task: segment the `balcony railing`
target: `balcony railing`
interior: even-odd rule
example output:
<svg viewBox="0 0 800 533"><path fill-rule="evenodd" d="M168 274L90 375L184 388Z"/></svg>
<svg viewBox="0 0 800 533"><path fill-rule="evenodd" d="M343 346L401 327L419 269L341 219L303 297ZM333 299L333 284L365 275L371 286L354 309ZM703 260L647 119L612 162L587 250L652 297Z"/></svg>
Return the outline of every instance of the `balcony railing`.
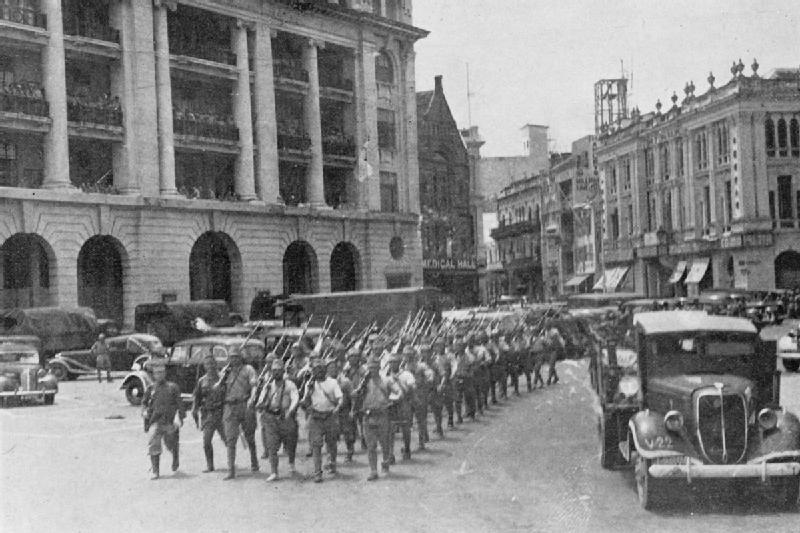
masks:
<svg viewBox="0 0 800 533"><path fill-rule="evenodd" d="M27 6L13 5L13 0L0 0L0 19L5 21L37 27L46 29L47 25L46 15L41 13L35 8Z"/></svg>
<svg viewBox="0 0 800 533"><path fill-rule="evenodd" d="M169 45L171 54L192 57L229 65L236 65L236 55L224 46L213 42L188 42L177 39L170 40Z"/></svg>
<svg viewBox="0 0 800 533"><path fill-rule="evenodd" d="M320 86L339 90L352 92L354 88L353 80L345 78L338 72L329 72L325 70L319 70L319 80Z"/></svg>
<svg viewBox="0 0 800 533"><path fill-rule="evenodd" d="M174 133L219 140L234 141L239 141L239 131L231 117L205 113L198 113L176 110L173 114L173 123Z"/></svg>
<svg viewBox="0 0 800 533"><path fill-rule="evenodd" d="M100 124L108 126L122 126L122 112L121 105L117 97L111 97L107 95L101 96L68 96L67 109L68 121L74 122L85 123Z"/></svg>
<svg viewBox="0 0 800 533"><path fill-rule="evenodd" d="M324 154L345 157L355 157L355 144L352 138L342 135L335 134L337 135L328 135L324 136L322 142Z"/></svg>
<svg viewBox="0 0 800 533"><path fill-rule="evenodd" d="M311 150L311 140L306 134L286 133L278 132L278 150L290 150L304 152Z"/></svg>
<svg viewBox="0 0 800 533"><path fill-rule="evenodd" d="M95 21L82 20L77 17L64 16L64 33L67 35L79 36L99 40L120 44L120 34L119 30Z"/></svg>
<svg viewBox="0 0 800 533"><path fill-rule="evenodd" d="M273 65L274 78L279 78L286 79L308 83L309 79L308 73L303 66L302 61L290 59L275 59Z"/></svg>
<svg viewBox="0 0 800 533"><path fill-rule="evenodd" d="M49 109L48 104L44 97L44 90L39 84L32 82L16 82L0 88L0 112L6 112L45 117L49 116Z"/></svg>

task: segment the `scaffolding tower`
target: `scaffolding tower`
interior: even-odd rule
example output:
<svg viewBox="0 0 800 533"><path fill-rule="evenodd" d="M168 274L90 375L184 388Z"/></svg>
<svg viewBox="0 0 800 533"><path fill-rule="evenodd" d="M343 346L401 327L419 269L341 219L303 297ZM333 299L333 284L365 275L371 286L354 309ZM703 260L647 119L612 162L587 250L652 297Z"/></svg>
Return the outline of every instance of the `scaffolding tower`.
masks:
<svg viewBox="0 0 800 533"><path fill-rule="evenodd" d="M594 85L595 107L595 133L599 135L603 131L607 130L611 125L618 125L621 120L628 117L627 100L627 85L628 81L625 77L615 79L604 79L597 81Z"/></svg>

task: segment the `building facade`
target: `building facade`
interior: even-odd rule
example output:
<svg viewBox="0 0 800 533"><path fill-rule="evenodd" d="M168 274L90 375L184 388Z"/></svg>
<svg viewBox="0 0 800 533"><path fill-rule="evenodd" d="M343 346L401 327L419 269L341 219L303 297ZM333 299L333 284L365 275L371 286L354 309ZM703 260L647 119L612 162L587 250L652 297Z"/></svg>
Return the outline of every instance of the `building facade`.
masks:
<svg viewBox="0 0 800 533"><path fill-rule="evenodd" d="M781 69L766 77L759 76L755 59L748 76L741 61L732 66L730 80L717 88L713 74L709 75L707 91L696 96L693 82L686 85L682 101L673 93L671 107L665 110L659 101L654 112L642 114L635 108L628 118L603 126L598 137L596 153L604 197L603 254L604 275L596 286L603 290L629 289L651 296L692 295L710 287L732 287L750 289L788 288L800 285L800 232L798 228L800 200L800 75L796 69Z"/></svg>
<svg viewBox="0 0 800 533"><path fill-rule="evenodd" d="M69 0L19 0L0 9L0 202L1 306L90 305L100 315L131 322L136 303L221 297L243 312L258 289L290 293L422 284L413 44L426 33L411 25L411 0L310 2L240 0L132 0L128 2Z"/></svg>
<svg viewBox="0 0 800 533"><path fill-rule="evenodd" d="M455 304L459 306L475 305L478 301L478 277L476 255L476 238L477 234L472 175L469 156L444 94L441 76L435 76L434 91L419 92L417 96L420 201L422 218L423 277L425 286L437 287L452 297Z"/></svg>
<svg viewBox="0 0 800 533"><path fill-rule="evenodd" d="M542 207L543 189L547 181L547 174L540 174L533 177L515 181L503 189L497 197L497 206L498 226L490 232L494 240L498 258L488 258L493 262L502 264L502 276L499 280L493 279L490 284L494 299L503 294L517 296L524 296L531 301L541 301L545 294L542 265ZM496 294L498 285L502 291L501 295Z"/></svg>

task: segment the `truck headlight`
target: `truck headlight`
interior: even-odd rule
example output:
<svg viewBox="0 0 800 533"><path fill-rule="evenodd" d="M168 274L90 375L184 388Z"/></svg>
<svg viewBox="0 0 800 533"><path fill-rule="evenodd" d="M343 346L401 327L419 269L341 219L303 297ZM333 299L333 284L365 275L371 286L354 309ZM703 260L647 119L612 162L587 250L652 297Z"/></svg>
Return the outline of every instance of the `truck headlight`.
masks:
<svg viewBox="0 0 800 533"><path fill-rule="evenodd" d="M777 426L778 420L777 413L773 410L768 408L764 408L759 412L758 416L758 420L759 424L763 430L768 431L773 429Z"/></svg>
<svg viewBox="0 0 800 533"><path fill-rule="evenodd" d="M681 430L684 426L684 419L683 414L676 410L672 410L667 412L664 418L664 422L665 426L668 431L677 432Z"/></svg>
<svg viewBox="0 0 800 533"><path fill-rule="evenodd" d="M627 398L633 397L639 392L640 388L640 379L636 376L623 376L619 382L618 388L620 393Z"/></svg>

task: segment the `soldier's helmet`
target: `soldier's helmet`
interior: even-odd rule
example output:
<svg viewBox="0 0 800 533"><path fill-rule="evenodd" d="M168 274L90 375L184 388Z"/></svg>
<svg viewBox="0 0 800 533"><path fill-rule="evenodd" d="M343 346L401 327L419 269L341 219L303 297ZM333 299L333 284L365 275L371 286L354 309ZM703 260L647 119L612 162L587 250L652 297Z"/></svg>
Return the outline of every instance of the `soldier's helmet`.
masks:
<svg viewBox="0 0 800 533"><path fill-rule="evenodd" d="M279 358L278 358L274 360L273 360L270 367L272 371L280 370L284 370L285 369L283 361Z"/></svg>
<svg viewBox="0 0 800 533"><path fill-rule="evenodd" d="M403 358L408 359L415 359L417 355L417 353L415 349L412 345L406 345L403 349L402 354Z"/></svg>

